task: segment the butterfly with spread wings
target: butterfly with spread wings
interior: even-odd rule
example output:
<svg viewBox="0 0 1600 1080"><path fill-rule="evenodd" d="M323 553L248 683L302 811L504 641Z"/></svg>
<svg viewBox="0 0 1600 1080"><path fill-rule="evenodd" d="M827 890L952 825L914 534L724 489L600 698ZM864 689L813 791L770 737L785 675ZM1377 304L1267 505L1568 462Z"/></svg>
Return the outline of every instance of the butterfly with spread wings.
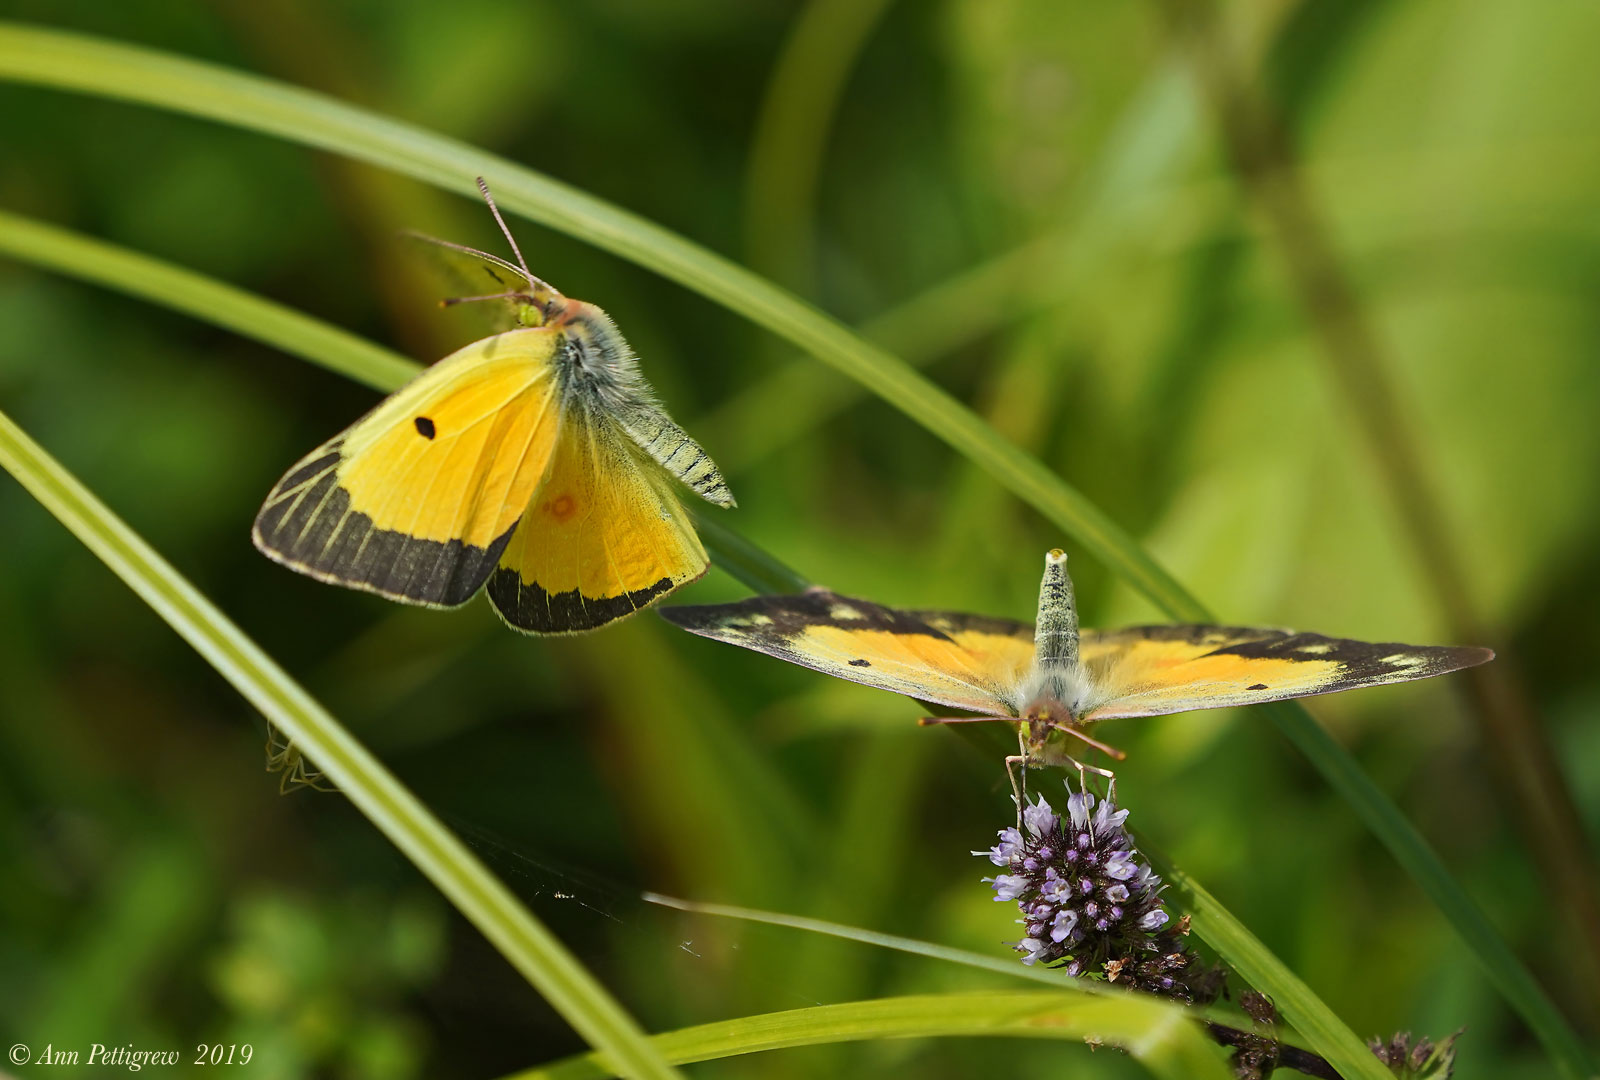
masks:
<svg viewBox="0 0 1600 1080"><path fill-rule="evenodd" d="M1075 764L1053 735L1072 736L1119 758L1123 755L1089 736L1087 729L1099 721L1276 701L1425 678L1484 663L1494 656L1485 648L1374 643L1280 630L1206 625L1158 625L1103 631L1080 630L1064 551L1048 552L1035 624L954 612L901 610L815 588L796 595L761 596L732 604L662 608L661 614L672 623L695 634L758 651L844 679L991 718L1021 721L1022 760Z"/></svg>
<svg viewBox="0 0 1600 1080"><path fill-rule="evenodd" d="M296 463L271 491L254 524L253 541L268 557L315 578L418 605L448 607L464 603L486 584L491 603L510 626L523 632L549 634L584 632L632 614L705 573L709 560L673 485L675 480L714 505L731 508L735 500L712 460L658 405L619 329L599 307L564 296L529 272L482 179L479 185L518 259L517 266L484 252L433 240L479 294L450 301L498 301L498 315L513 327L469 345L437 362L342 433Z"/></svg>

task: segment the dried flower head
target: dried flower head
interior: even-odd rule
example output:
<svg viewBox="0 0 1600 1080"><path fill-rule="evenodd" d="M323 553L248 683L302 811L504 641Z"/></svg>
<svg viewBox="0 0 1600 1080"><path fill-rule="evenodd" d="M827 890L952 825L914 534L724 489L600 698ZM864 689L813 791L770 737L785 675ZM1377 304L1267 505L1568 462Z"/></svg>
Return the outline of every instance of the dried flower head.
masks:
<svg viewBox="0 0 1600 1080"><path fill-rule="evenodd" d="M1059 815L1042 796L1022 807L1022 827L1001 830L995 848L977 853L1007 871L985 881L993 886L996 901L1014 901L1022 914L1023 937L1013 945L1026 964L1061 965L1071 975L1097 975L1133 988L1190 1001L1196 996L1185 977L1193 959L1161 901L1162 881L1141 858L1124 824L1129 811L1116 809L1113 788L1102 802L1087 791L1073 792L1069 783L1065 815Z"/></svg>
<svg viewBox="0 0 1600 1080"><path fill-rule="evenodd" d="M1409 1080L1445 1080L1452 1075L1455 1055L1454 1045L1461 1032L1457 1031L1437 1044L1425 1037L1414 1040L1410 1032L1398 1033L1389 1040L1371 1039L1369 1045L1373 1052L1396 1076Z"/></svg>

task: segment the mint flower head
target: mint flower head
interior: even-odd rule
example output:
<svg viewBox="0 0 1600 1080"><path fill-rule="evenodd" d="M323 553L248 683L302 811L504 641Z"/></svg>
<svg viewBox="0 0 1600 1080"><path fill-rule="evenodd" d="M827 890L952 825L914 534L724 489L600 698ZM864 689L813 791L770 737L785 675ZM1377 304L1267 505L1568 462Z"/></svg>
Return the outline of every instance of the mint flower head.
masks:
<svg viewBox="0 0 1600 1080"><path fill-rule="evenodd" d="M1087 791L1073 792L1069 784L1065 814L1060 814L1041 796L1023 806L1022 826L1001 830L995 847L977 853L1005 871L989 879L996 901L1015 903L1022 915L1023 937L1013 945L1025 963L1060 966L1072 976L1096 974L1150 992L1190 1001L1194 995L1183 978L1193 957L1182 943L1182 934L1161 901L1162 881L1141 858L1124 824L1129 811L1116 809L1113 788L1102 801Z"/></svg>

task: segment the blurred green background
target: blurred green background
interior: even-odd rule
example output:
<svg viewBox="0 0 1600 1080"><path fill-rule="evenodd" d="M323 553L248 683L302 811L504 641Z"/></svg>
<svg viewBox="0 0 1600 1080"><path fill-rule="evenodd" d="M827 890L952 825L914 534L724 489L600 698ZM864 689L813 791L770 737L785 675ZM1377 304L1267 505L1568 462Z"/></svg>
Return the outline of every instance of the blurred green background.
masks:
<svg viewBox="0 0 1600 1080"><path fill-rule="evenodd" d="M1238 183L1160 5L1058 0L530 2L0 0L0 15L167 49L316 88L501 152L742 260L885 340L1098 502L1224 619L1383 640L1449 641L1453 633L1289 278L1270 223ZM500 873L652 1030L854 997L990 985L988 977L799 934L667 915L637 901L641 888L823 917L999 954L1016 931L972 856L1010 816L1001 763L947 732L916 728L914 705L680 634L650 615L579 640L534 640L503 631L482 601L452 614L410 610L289 574L252 550L248 522L283 468L369 407L375 394L295 359L149 305L0 259L0 404L324 701ZM30 1040L163 1046L251 1041L251 1077L494 1076L581 1048L576 1036L338 795L279 792L263 768L264 724L226 684L9 479L0 498L0 1018ZM1225 5L1223 30L1245 88L1275 111L1375 339L1468 583L1467 598L1555 750L1592 838L1600 819L1600 563L1600 226L1600 100L1592 91L1600 11L1591 6L1283 0ZM904 416L700 297L566 237L513 220L533 271L615 316L671 410L724 466L741 505L726 521L815 581L889 603L1030 616L1042 550L1067 540ZM476 335L470 313L438 311L430 279L395 235L406 227L502 251L483 207L344 161L234 130L96 99L0 84L0 205L217 276L430 361ZM1543 1077L1549 1066L1444 921L1326 786L1260 716L1216 711L1102 729L1131 755L1118 776L1133 823L1204 883L1361 1034L1466 1029L1458 1077ZM1532 821L1506 794L1456 680L1337 697L1314 709L1419 826L1591 1041L1598 979L1565 910L1530 857ZM1058 1044L957 1040L818 1048L695 1068L703 1076L1140 1074L1125 1058ZM1154 619L1157 613L1087 557L1072 564L1089 625ZM677 600L733 599L743 590L716 570Z"/></svg>

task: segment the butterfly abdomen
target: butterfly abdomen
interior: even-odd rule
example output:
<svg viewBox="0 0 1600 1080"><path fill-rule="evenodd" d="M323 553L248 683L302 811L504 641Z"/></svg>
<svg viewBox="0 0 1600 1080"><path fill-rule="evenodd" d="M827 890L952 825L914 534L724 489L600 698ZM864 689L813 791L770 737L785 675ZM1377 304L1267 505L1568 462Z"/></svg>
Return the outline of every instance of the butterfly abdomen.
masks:
<svg viewBox="0 0 1600 1080"><path fill-rule="evenodd" d="M659 408L652 403L641 403L632 410L619 415L618 419L630 438L648 455L697 495L718 506L731 507L735 505L734 497L711 457Z"/></svg>
<svg viewBox="0 0 1600 1080"><path fill-rule="evenodd" d="M1046 555L1046 565L1041 584L1035 634L1036 663L1042 668L1071 667L1077 664L1079 634L1073 587L1066 570L1066 554L1060 549L1054 549Z"/></svg>

